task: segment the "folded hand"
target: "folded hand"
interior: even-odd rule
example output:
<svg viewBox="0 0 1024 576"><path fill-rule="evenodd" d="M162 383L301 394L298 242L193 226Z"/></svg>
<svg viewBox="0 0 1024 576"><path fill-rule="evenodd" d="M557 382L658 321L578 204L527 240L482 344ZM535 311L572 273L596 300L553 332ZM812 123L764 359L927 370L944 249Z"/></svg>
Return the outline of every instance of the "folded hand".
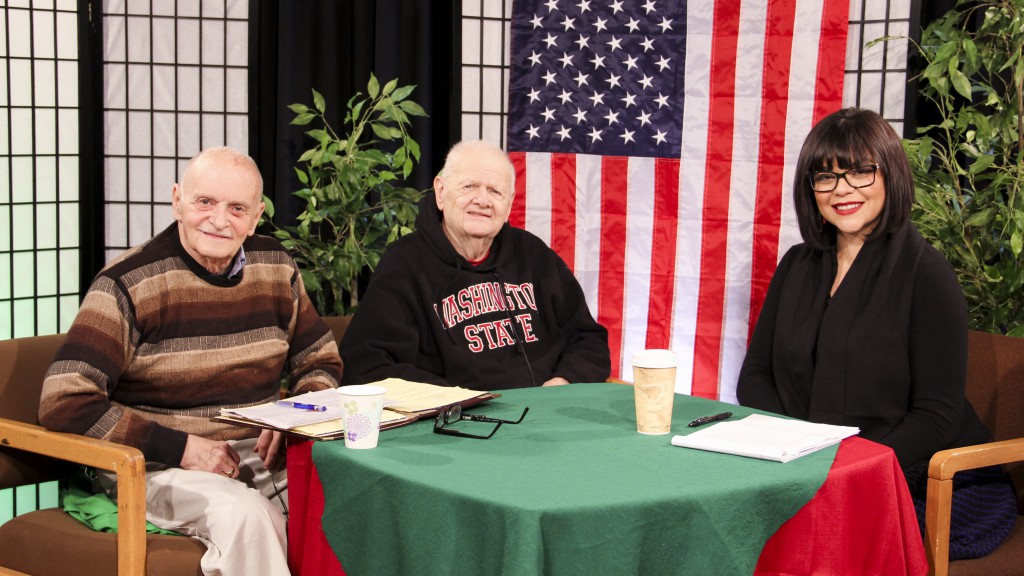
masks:
<svg viewBox="0 0 1024 576"><path fill-rule="evenodd" d="M234 449L225 441L212 440L189 434L181 462L182 469L205 471L223 475L229 478L236 478L239 473L238 465L241 458Z"/></svg>

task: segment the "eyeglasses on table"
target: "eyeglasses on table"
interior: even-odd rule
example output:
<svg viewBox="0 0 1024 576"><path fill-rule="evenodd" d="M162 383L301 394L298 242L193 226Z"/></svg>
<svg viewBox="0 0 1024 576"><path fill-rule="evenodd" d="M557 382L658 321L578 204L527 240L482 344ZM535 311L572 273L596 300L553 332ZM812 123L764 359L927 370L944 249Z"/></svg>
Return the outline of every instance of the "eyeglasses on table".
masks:
<svg viewBox="0 0 1024 576"><path fill-rule="evenodd" d="M517 421L489 417L484 415L463 413L461 404L455 404L438 413L434 425L434 433L477 439L490 439L503 424L517 424L522 422L530 408L525 408ZM463 420L492 423L496 424L489 434L485 435L474 434L447 427Z"/></svg>

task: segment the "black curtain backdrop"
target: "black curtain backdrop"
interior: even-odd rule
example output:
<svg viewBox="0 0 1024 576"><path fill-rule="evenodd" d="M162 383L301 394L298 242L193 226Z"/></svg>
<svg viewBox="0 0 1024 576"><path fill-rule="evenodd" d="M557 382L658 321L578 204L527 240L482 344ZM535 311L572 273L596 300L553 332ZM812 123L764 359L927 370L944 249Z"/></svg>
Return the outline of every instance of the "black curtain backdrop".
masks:
<svg viewBox="0 0 1024 576"><path fill-rule="evenodd" d="M371 71L383 84L396 77L401 85L412 84L418 86L410 98L425 108L430 117L413 119L412 135L421 146L422 158L407 184L420 190L430 187L450 145L459 139L458 31L461 0L255 0L251 5L250 80L250 152L264 174L265 192L278 208L274 220L279 225L291 224L305 204L291 195L301 187L293 168L300 155L313 144L305 132L310 128L289 125L294 115L286 106L293 103L312 104L312 87L325 96L328 120L336 130L343 130L345 104L356 91L365 94Z"/></svg>
<svg viewBox="0 0 1024 576"><path fill-rule="evenodd" d="M105 239L105 199L104 188L105 176L103 50L103 21L102 0L78 0L78 15L79 61L78 72L80 125L79 130L79 250L80 258L79 287L80 299L84 298L95 277L106 264Z"/></svg>

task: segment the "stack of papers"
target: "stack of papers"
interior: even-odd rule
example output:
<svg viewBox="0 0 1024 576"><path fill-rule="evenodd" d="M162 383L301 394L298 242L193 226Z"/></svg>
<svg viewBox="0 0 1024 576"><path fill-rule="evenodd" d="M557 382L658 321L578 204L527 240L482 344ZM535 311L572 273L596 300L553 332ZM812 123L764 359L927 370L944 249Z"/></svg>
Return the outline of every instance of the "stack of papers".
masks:
<svg viewBox="0 0 1024 576"><path fill-rule="evenodd" d="M385 395L386 407L399 412L408 413L425 413L436 414L439 408L450 406L457 403L462 403L465 407L469 401L481 398L488 399L497 397L493 394L459 387L434 385L425 383L409 381L397 378L390 378L383 380L368 384L384 387L387 391Z"/></svg>
<svg viewBox="0 0 1024 576"><path fill-rule="evenodd" d="M341 398L337 390L333 388L311 392L288 398L285 403L270 402L254 406L221 410L218 420L239 424L283 430L316 439L328 439L342 437L343 433ZM498 396L494 394L457 387L445 387L393 378L371 383L386 388L385 405L381 421L381 430L410 423L422 416L436 414L439 409L458 403L469 406ZM290 403L308 404L326 407L325 411L317 411L295 408Z"/></svg>
<svg viewBox="0 0 1024 576"><path fill-rule="evenodd" d="M315 411L300 409L285 405L272 402L244 408L222 409L220 414L261 422L275 428L290 429L305 425L334 420L342 418L342 413L340 396L335 389L325 389L296 396L288 399L289 402L296 402L327 407L326 411Z"/></svg>
<svg viewBox="0 0 1024 576"><path fill-rule="evenodd" d="M720 422L687 435L673 436L671 443L676 446L712 451L781 462L787 462L839 442L843 439L859 433L859 428L855 427L820 424L759 414L755 414L736 421Z"/></svg>

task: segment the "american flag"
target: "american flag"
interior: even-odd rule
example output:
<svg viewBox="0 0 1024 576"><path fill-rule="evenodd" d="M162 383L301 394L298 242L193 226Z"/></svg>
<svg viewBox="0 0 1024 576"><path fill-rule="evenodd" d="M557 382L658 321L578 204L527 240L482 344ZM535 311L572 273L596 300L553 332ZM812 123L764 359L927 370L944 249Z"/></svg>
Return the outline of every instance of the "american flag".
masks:
<svg viewBox="0 0 1024 576"><path fill-rule="evenodd" d="M608 328L613 375L632 380L631 353L646 348L671 348L680 356L676 391L735 403L735 386L749 336L779 256L799 238L789 191L800 145L813 123L841 106L849 0L513 0L508 149L517 172L516 195L510 222L545 239L574 271L599 322Z"/></svg>

